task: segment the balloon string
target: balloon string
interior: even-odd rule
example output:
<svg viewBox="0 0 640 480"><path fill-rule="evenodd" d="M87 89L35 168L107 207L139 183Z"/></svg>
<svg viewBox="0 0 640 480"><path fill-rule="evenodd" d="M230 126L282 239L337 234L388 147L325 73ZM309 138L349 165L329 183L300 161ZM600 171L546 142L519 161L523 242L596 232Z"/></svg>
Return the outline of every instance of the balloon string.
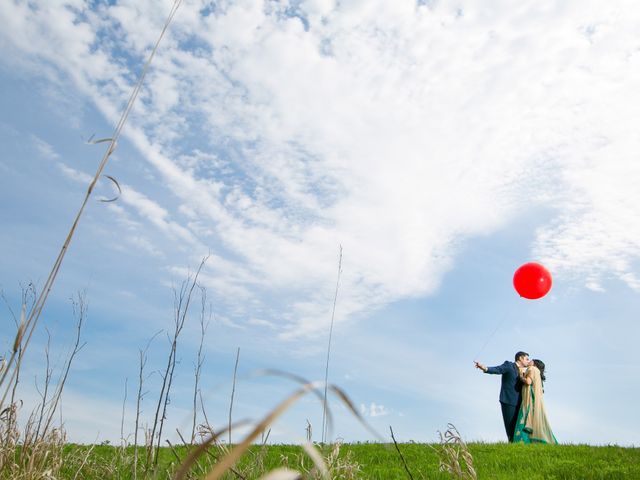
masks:
<svg viewBox="0 0 640 480"><path fill-rule="evenodd" d="M481 348L474 357L474 361L478 361L479 355L482 353L489 342L493 337L498 330L502 325L507 317L507 315L504 315L493 331L485 341Z"/></svg>

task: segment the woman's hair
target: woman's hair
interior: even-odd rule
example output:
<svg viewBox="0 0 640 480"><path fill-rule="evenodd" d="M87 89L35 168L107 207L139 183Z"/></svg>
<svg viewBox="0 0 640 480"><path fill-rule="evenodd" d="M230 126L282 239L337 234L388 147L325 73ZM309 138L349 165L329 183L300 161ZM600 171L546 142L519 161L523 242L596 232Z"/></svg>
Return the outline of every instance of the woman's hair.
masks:
<svg viewBox="0 0 640 480"><path fill-rule="evenodd" d="M541 377L543 383L546 379L544 372L545 372L545 365L542 361L538 359L534 359L533 362L535 367L539 369Z"/></svg>

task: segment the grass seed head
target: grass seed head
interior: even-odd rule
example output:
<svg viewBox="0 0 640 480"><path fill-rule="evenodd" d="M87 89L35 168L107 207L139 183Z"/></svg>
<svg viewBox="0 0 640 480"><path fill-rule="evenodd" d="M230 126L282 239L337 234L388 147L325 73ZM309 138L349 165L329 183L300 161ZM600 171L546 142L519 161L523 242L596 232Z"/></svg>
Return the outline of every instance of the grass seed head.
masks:
<svg viewBox="0 0 640 480"><path fill-rule="evenodd" d="M23 303L21 313L21 317L20 322L13 346L13 353L15 353L19 350L26 327L26 305L27 304Z"/></svg>

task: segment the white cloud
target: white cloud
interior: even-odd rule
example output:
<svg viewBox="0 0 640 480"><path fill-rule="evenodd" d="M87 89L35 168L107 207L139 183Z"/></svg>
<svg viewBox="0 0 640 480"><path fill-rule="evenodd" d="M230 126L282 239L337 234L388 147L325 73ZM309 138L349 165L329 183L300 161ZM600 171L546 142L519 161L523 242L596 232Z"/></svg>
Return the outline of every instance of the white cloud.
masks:
<svg viewBox="0 0 640 480"><path fill-rule="evenodd" d="M128 238L128 242L132 245L140 249L153 256L158 257L162 257L163 255L160 249L159 249L148 239L142 236L132 236Z"/></svg>
<svg viewBox="0 0 640 480"><path fill-rule="evenodd" d="M640 279L633 273L628 272L621 275L620 276L621 279L631 288L636 291L640 291Z"/></svg>
<svg viewBox="0 0 640 480"><path fill-rule="evenodd" d="M195 244L197 241L188 229L173 221L169 220L169 212L157 203L128 185L123 185L121 198L123 203L132 207L136 210L138 214L169 235L173 236L179 241L185 242L189 244Z"/></svg>
<svg viewBox="0 0 640 480"><path fill-rule="evenodd" d="M68 178L78 183L88 186L94 178L88 174L75 169L69 166L62 162L56 162L56 167Z"/></svg>
<svg viewBox="0 0 640 480"><path fill-rule="evenodd" d="M566 201L561 206L561 215L556 221L540 230L537 236L537 254L549 263L554 269L585 278L583 284L592 285L605 277L616 276L625 281L638 273L634 264L640 253L640 224L636 221L640 212L634 187L640 180L640 170L637 165L636 158L640 149L640 139L634 138L631 132L617 132L609 131L607 137L630 135L629 139L603 140L600 147L584 153L585 158L571 163L565 170L569 188ZM603 131L610 129L603 119Z"/></svg>
<svg viewBox="0 0 640 480"><path fill-rule="evenodd" d="M595 279L587 279L587 282L585 283L585 287L590 290L596 292L604 292L605 290L599 282Z"/></svg>
<svg viewBox="0 0 640 480"><path fill-rule="evenodd" d="M632 2L607 5L595 1L510 7L472 3L358 2L304 1L292 17L285 3L246 0L222 5L205 15L200 14L203 2L185 2L155 60L146 87L124 133L144 155L179 203L176 216L161 202L125 187L122 201L177 242L210 247L241 272L234 279L210 270L210 284L251 295L259 286L266 299L283 290L298 301L284 300L285 338L324 330L330 317L338 244L344 245L344 266L337 322L394 300L434 292L462 244L469 238L490 233L533 207L546 206L558 212L555 220L539 229L534 252L560 275L575 277L589 289L601 289L603 277L635 278L640 236L637 155L640 139L636 131L640 64L635 31L639 13ZM133 63L143 60L167 13L152 2L121 2L78 17L83 1L37 6L5 1L0 11L9 20L0 38L27 59L44 59L74 80L76 86L114 122L136 72L117 56L125 46ZM98 42L99 34L116 33L108 42Z"/></svg>
<svg viewBox="0 0 640 480"><path fill-rule="evenodd" d="M34 142L36 149L40 155L46 159L51 160L56 160L60 158L59 153L58 155L53 146L40 138L32 134L32 138Z"/></svg>
<svg viewBox="0 0 640 480"><path fill-rule="evenodd" d="M251 318L253 319L249 319L247 323L254 326L265 327L272 330L276 328L276 325L272 322L265 320L257 318Z"/></svg>
<svg viewBox="0 0 640 480"><path fill-rule="evenodd" d="M364 404L360 404L360 411L363 416L370 417L375 417L386 416L390 413L388 409L383 405L376 404L375 402L371 402L368 406Z"/></svg>
<svg viewBox="0 0 640 480"><path fill-rule="evenodd" d="M92 181L93 177L86 173L75 169L69 166L60 160L60 155L55 150L53 146L39 137L32 135L31 137L35 147L39 154L44 158L53 162L63 175L75 182L87 185Z"/></svg>

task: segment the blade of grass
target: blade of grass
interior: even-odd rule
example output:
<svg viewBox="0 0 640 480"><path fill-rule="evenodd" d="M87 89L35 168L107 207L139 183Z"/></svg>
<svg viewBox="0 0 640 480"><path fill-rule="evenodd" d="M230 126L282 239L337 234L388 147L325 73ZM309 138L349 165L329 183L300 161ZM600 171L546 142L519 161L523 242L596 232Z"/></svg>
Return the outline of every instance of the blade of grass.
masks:
<svg viewBox="0 0 640 480"><path fill-rule="evenodd" d="M320 472L321 475L324 480L330 480L330 474L324 459L321 454L315 446L311 443L303 443L302 446L304 450L311 459L316 467Z"/></svg>
<svg viewBox="0 0 640 480"><path fill-rule="evenodd" d="M267 474L268 475L262 476L260 480L297 480L302 478L302 475L297 471L285 468L279 468L272 471Z"/></svg>
<svg viewBox="0 0 640 480"><path fill-rule="evenodd" d="M203 442L193 449L179 468L174 475L173 480L183 480L192 467L196 462L199 456L200 456L208 449L210 445L216 442L220 437L226 433L229 427L228 426L212 434ZM247 425L248 421L240 421L231 426L237 428L237 427Z"/></svg>
<svg viewBox="0 0 640 480"><path fill-rule="evenodd" d="M215 465L213 470L204 478L207 480L215 480L219 478L228 470L232 467L261 433L289 408L308 392L315 388L315 384L308 384L292 394L283 401L258 423L248 435L219 462Z"/></svg>
<svg viewBox="0 0 640 480"><path fill-rule="evenodd" d="M405 469L410 480L413 480L413 477L404 458L396 440L391 426L389 426L392 440L399 455Z"/></svg>
<svg viewBox="0 0 640 480"><path fill-rule="evenodd" d="M277 406L265 417L260 421L248 435L220 461L216 464L214 468L205 478L207 480L216 480L232 467L263 431L295 403L302 397L311 391L315 391L320 386L324 386L322 382L307 383L284 400ZM336 394L341 401L346 405L349 410L367 429L377 437L381 439L380 435L371 427L367 423L357 411L348 396L340 389L333 385L329 385L328 390Z"/></svg>

